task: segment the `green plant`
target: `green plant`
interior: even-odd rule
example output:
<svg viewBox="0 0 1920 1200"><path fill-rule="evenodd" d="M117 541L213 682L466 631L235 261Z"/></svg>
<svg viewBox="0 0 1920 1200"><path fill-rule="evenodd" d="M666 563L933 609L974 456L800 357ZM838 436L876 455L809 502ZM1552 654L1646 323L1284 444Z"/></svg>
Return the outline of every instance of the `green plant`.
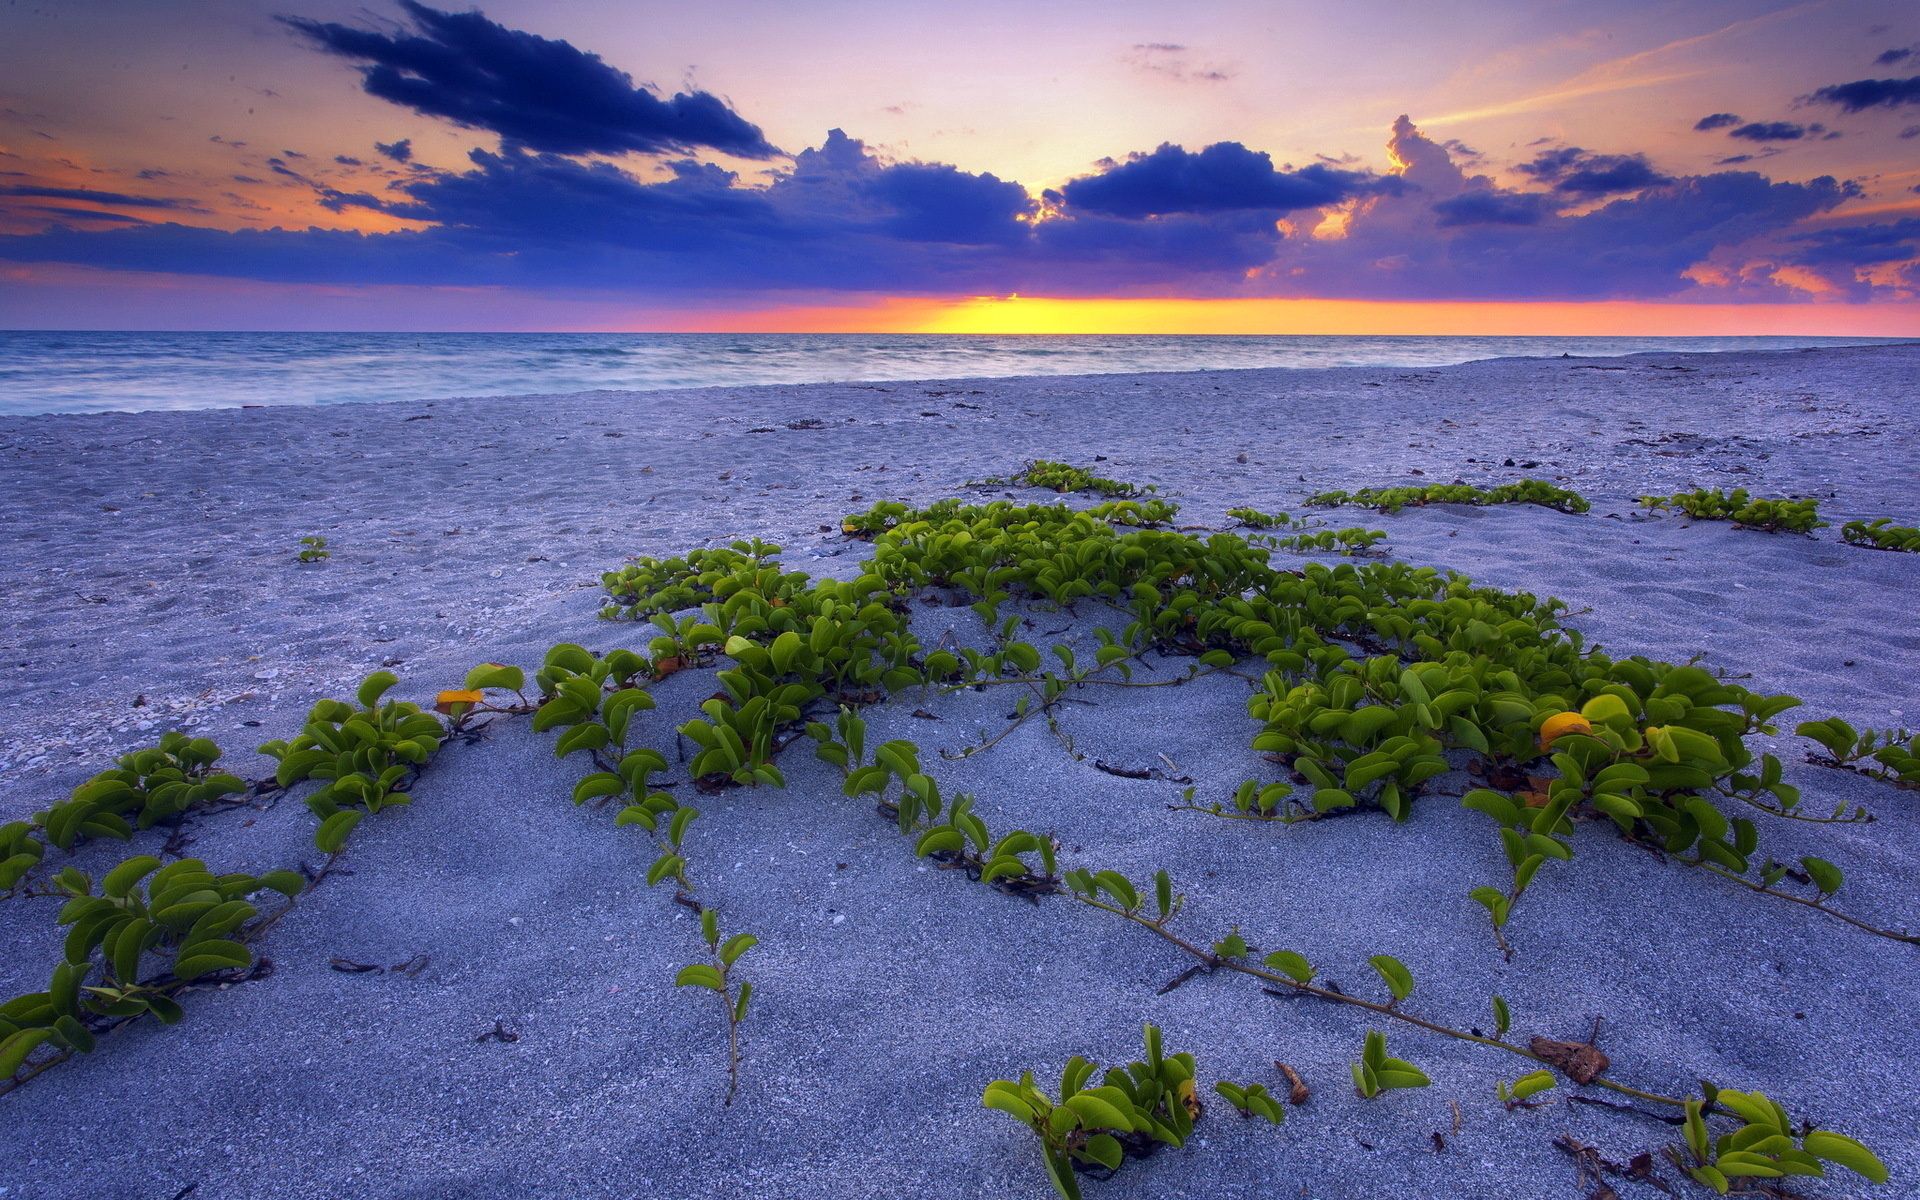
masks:
<svg viewBox="0 0 1920 1200"><path fill-rule="evenodd" d="M1890 551L1920 552L1920 528L1892 525L1890 517L1871 520L1855 520L1847 522L1842 526L1842 538L1849 544Z"/></svg>
<svg viewBox="0 0 1920 1200"><path fill-rule="evenodd" d="M1275 1125L1283 1124L1284 1120L1284 1109L1261 1083L1238 1084L1223 1080L1214 1083L1214 1090L1245 1117L1260 1117Z"/></svg>
<svg viewBox="0 0 1920 1200"><path fill-rule="evenodd" d="M1809 534L1828 525L1819 519L1816 499L1753 498L1745 488L1729 492L1716 488L1664 495L1643 495L1639 503L1651 510L1671 508L1697 520L1728 520L1740 526L1769 532L1786 531Z"/></svg>
<svg viewBox="0 0 1920 1200"><path fill-rule="evenodd" d="M1851 770L1906 787L1920 787L1920 735L1906 729L1858 730L1838 717L1799 724L1795 731L1800 736L1812 739L1829 752L1827 758L1809 753L1808 760L1817 764ZM1870 767L1861 766L1867 760L1878 765Z"/></svg>
<svg viewBox="0 0 1920 1200"><path fill-rule="evenodd" d="M311 535L300 538L301 549L297 554L298 561L304 563L313 563L323 561L330 557L327 539L323 536Z"/></svg>
<svg viewBox="0 0 1920 1200"><path fill-rule="evenodd" d="M1117 525L1131 527L1165 526L1172 521L1179 511L1179 505L1156 499L1143 502L1123 499L1107 501L1091 506L1086 510L1089 516Z"/></svg>
<svg viewBox="0 0 1920 1200"><path fill-rule="evenodd" d="M945 802L935 781L921 770L918 747L906 740L893 740L875 748L871 763L866 757L865 721L849 708L842 708L832 728L820 721L808 724L807 734L816 741L816 757L839 768L844 775L843 791L847 797L873 796L877 811L894 821L902 834L915 837L915 853L1002 891L1031 899L1057 891L1057 843L1051 838L1016 829L995 840L985 821L973 811L973 798L962 793ZM1028 861L1026 855L1038 855L1038 864Z"/></svg>
<svg viewBox="0 0 1920 1200"><path fill-rule="evenodd" d="M1521 1076L1510 1084L1503 1079L1497 1082L1496 1092L1502 1104L1510 1111L1520 1108L1536 1107L1544 1101L1532 1101L1532 1097L1557 1086L1557 1081L1550 1071L1542 1069L1533 1071Z"/></svg>
<svg viewBox="0 0 1920 1200"><path fill-rule="evenodd" d="M41 860L44 854L44 845L36 834L35 826L25 821L15 821L0 826L0 892L12 892L24 878Z"/></svg>
<svg viewBox="0 0 1920 1200"><path fill-rule="evenodd" d="M206 806L246 791L246 783L235 776L213 770L223 751L208 738L191 738L177 731L163 734L158 745L119 756L115 768L96 775L76 788L69 798L34 816L52 844L64 850L86 837L130 838L134 828L146 829L162 821L175 821L190 809Z"/></svg>
<svg viewBox="0 0 1920 1200"><path fill-rule="evenodd" d="M1326 529L1280 537L1257 537L1248 539L1255 544L1296 552L1337 551L1344 555L1364 554L1388 536L1383 530L1368 530L1360 526L1335 530Z"/></svg>
<svg viewBox="0 0 1920 1200"><path fill-rule="evenodd" d="M1673 1160L1696 1181L1725 1196L1739 1180L1784 1178L1788 1176L1825 1177L1825 1163L1843 1166L1875 1184L1887 1183L1888 1171L1873 1152L1853 1138L1814 1128L1798 1134L1783 1108L1761 1093L1709 1088L1708 1099L1688 1099L1685 1110L1685 1155L1672 1153ZM1706 1124L1707 1103L1741 1121L1739 1127L1715 1138Z"/></svg>
<svg viewBox="0 0 1920 1200"><path fill-rule="evenodd" d="M337 854L364 815L411 802L404 786L439 746L446 730L439 718L408 702L381 700L398 681L391 672L381 671L366 677L357 692L358 707L332 698L315 703L301 732L294 740L266 742L259 750L277 760L276 783L285 788L308 778L325 781L305 799L308 808L321 819L314 841L322 853Z"/></svg>
<svg viewBox="0 0 1920 1200"><path fill-rule="evenodd" d="M1013 482L1033 487L1046 488L1062 493L1079 492L1092 492L1111 497L1131 497L1156 490L1151 484L1143 489L1133 484L1101 477L1088 470L1062 462L1046 460L1033 460L1013 477Z"/></svg>
<svg viewBox="0 0 1920 1200"><path fill-rule="evenodd" d="M182 859L163 867L157 857L142 855L122 861L101 879L97 893L90 875L69 866L53 877L56 890L69 897L58 918L68 929L61 963L55 967L48 989L0 1004L0 1077L12 1078L37 1048L48 1044L64 1054L93 1052L100 1030L149 1014L170 1025L184 1015L175 997L184 986L210 976L247 969L255 961L244 940L244 929L258 914L246 897L270 889L292 899L307 886L298 872L276 871L259 876L240 874L213 875L199 859ZM168 965L160 974L149 976L142 970L146 957L158 953Z"/></svg>
<svg viewBox="0 0 1920 1200"><path fill-rule="evenodd" d="M606 619L637 619L694 608L711 601L721 601L742 588L753 587L772 597L805 581L803 573L781 573L777 563L780 547L754 539L742 539L723 547L690 551L686 556L664 559L643 556L601 576L609 600L599 614Z"/></svg>
<svg viewBox="0 0 1920 1200"><path fill-rule="evenodd" d="M1098 1068L1084 1057L1071 1058L1062 1073L1057 1100L1036 1085L1031 1072L1023 1072L1018 1080L996 1080L985 1086L983 1105L1002 1112L1031 1129L1039 1139L1050 1182L1063 1200L1077 1200L1081 1195L1075 1173L1092 1167L1117 1172L1127 1156L1144 1156L1161 1146L1182 1147L1203 1109L1196 1095L1195 1064L1192 1054L1164 1054L1159 1029L1150 1023L1144 1026L1145 1057L1123 1067L1108 1068L1098 1086L1086 1086Z"/></svg>
<svg viewBox="0 0 1920 1200"><path fill-rule="evenodd" d="M1293 950L1274 951L1254 962L1245 938L1236 930L1208 946L1184 937L1171 927L1185 906L1165 870L1155 874L1151 909L1145 896L1119 872L1076 869L1063 877L1071 896L1083 904L1118 917L1148 931L1195 959L1201 969L1222 970L1262 980L1273 995L1305 997L1367 1012L1414 1029L1510 1054L1567 1077L1577 1084L1601 1088L1631 1100L1681 1110L1687 1100L1633 1087L1605 1077L1609 1061L1591 1045L1533 1038L1524 1046L1508 1039L1512 1015L1505 999L1493 995L1494 1033L1456 1028L1409 1011L1404 1003L1414 991L1414 980L1403 964L1389 956L1377 955L1369 962L1388 988L1389 1000L1377 1001L1345 991L1334 984L1316 985L1318 971L1305 955ZM1364 1096L1368 1067L1375 1090L1386 1090L1379 1068L1385 1067L1394 1086L1422 1086L1413 1081L1419 1070L1385 1055L1384 1038L1376 1048L1371 1039L1354 1074Z"/></svg>
<svg viewBox="0 0 1920 1200"><path fill-rule="evenodd" d="M1386 1035L1376 1030L1366 1033L1361 1060L1349 1065L1357 1094L1364 1099L1372 1099L1386 1091L1426 1087L1432 1082L1425 1073L1411 1063L1388 1055Z"/></svg>
<svg viewBox="0 0 1920 1200"><path fill-rule="evenodd" d="M1284 512L1269 513L1249 507L1236 507L1227 509L1226 515L1236 520L1241 526L1258 530L1265 530L1277 528L1306 528L1310 522L1295 518Z"/></svg>
<svg viewBox="0 0 1920 1200"><path fill-rule="evenodd" d="M752 992L752 983L746 980L734 981L733 969L743 955L758 943L752 934L740 933L727 938L723 944L715 910L708 908L700 912L702 936L712 958L711 964L695 963L681 968L675 978L675 986L703 988L714 992L721 1001L725 1014L728 1036L729 1084L723 1104L730 1105L737 1091L740 1056L739 1028L745 1017Z"/></svg>
<svg viewBox="0 0 1920 1200"><path fill-rule="evenodd" d="M1346 505L1373 508L1393 514L1403 507L1447 503L1479 506L1518 503L1531 503L1570 513L1586 513L1591 504L1577 493L1537 479L1529 478L1485 489L1463 484L1436 484L1362 488L1356 492L1328 491L1315 494L1306 501L1309 505L1327 507Z"/></svg>

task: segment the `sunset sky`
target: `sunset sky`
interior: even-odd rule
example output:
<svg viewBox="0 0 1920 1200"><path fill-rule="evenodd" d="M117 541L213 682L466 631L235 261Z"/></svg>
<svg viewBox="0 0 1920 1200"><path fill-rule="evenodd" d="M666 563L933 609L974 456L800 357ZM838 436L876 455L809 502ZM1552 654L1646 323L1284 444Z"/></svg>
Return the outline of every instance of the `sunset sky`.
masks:
<svg viewBox="0 0 1920 1200"><path fill-rule="evenodd" d="M1461 0L1450 4L980 0L964 6L841 0L660 6L599 0L497 0L473 11L410 2L13 0L0 20L0 328L876 330L978 332L1814 333L1920 335L1920 18L1910 0L1810 3Z"/></svg>

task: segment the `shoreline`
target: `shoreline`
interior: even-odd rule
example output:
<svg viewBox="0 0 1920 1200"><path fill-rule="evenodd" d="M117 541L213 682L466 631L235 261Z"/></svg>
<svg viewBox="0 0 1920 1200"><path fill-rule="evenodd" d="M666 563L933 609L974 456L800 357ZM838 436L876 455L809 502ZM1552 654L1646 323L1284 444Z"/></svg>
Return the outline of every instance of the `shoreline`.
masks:
<svg viewBox="0 0 1920 1200"><path fill-rule="evenodd" d="M1873 553L1837 540L1846 516L1920 517L1920 438L1911 411L1920 344L1609 360L1499 359L1439 368L1277 369L543 396L102 416L108 421L0 418L0 467L21 499L0 510L9 616L0 633L0 823L44 805L125 749L185 721L222 744L237 775L263 773L255 744L290 735L311 703L386 665L417 701L487 660L534 666L554 642L644 646L648 627L598 621L598 574L627 558L754 536L783 544L786 568L839 575L871 550L840 535L839 518L879 500L1058 499L1048 492L966 485L1044 456L1159 488L1188 522L1222 528L1229 505L1295 512L1312 491L1399 483L1549 479L1594 501L1583 517L1531 507L1316 511L1328 525L1384 529L1390 556L1570 603L1566 621L1612 652L1703 664L1803 698L1770 747L1812 804L1866 803L1880 820L1832 827L1757 816L1766 848L1842 864L1848 909L1913 924L1920 839L1911 793L1807 764L1792 722L1836 714L1860 726L1913 725L1920 555ZM520 725L445 750L405 808L369 818L346 872L311 894L264 941L274 977L192 996L180 1026L138 1025L0 1101L24 1149L0 1181L24 1194L388 1195L1035 1196L1047 1187L1029 1135L978 1104L986 1080L1056 1070L1070 1053L1124 1062L1149 1018L1212 1079L1269 1079L1275 1058L1301 1069L1315 1094L1276 1131L1215 1105L1195 1143L1088 1186L1089 1200L1269 1196L1277 1176L1311 1194L1565 1196L1573 1167L1553 1139L1568 1132L1617 1161L1676 1139L1666 1126L1572 1104L1507 1113L1493 1095L1511 1065L1395 1027L1391 1045L1434 1077L1432 1088L1361 1103L1345 1081L1367 1023L1207 975L1161 991L1189 963L1136 931L1059 905L1031 906L932 869L802 748L783 762L789 787L703 796L699 854L724 911L761 937L739 1101L719 1107L725 1052L707 1008L670 986L693 938L693 917L644 885L643 843L567 798L581 770ZM1661 1088L1752 1087L1876 1147L1902 1188L1920 1176L1904 1095L1883 1083L1920 1070L1920 1046L1886 1019L1920 989L1920 954L1677 867L1582 823L1576 864L1545 875L1509 931L1520 953L1503 962L1466 891L1506 869L1487 822L1444 793L1421 798L1404 826L1378 815L1288 828L1251 827L1167 809L1178 788L1094 770L1168 755L1213 799L1263 771L1241 681L1225 676L1072 709L1064 718L1081 762L1037 723L963 764L934 757L1004 723L1005 698L967 694L870 710L871 740L915 738L946 793L973 792L994 827L1054 830L1077 864L1173 873L1193 903L1196 937L1243 923L1249 938L1306 952L1345 987L1369 990L1368 955L1398 955L1420 983L1414 1007L1468 1025L1503 994L1524 1033L1586 1038L1596 1016L1619 1076ZM1638 513L1635 495L1687 485L1818 495L1833 528L1805 538ZM248 871L312 856L310 814L292 800L197 821L190 852ZM0 901L0 995L43 987L52 901ZM714 682L693 670L658 685L646 737L662 748ZM1091 646L1099 616L1035 610L1031 639ZM968 609L914 606L923 641L969 620ZM327 535L334 557L310 568L292 560L306 534ZM345 973L328 962L401 964L422 955L420 973ZM1871 1196L1839 1171L1809 1197ZM108 842L76 860L95 872L128 849Z"/></svg>
<svg viewBox="0 0 1920 1200"><path fill-rule="evenodd" d="M1493 354L1443 362L1403 364L1382 363L1213 365L1179 369L1139 366L1100 371L979 374L941 374L912 377L879 376L839 379L760 382L724 382L646 387L586 387L531 391L366 397L286 403L221 403L197 406L108 409L73 412L0 413L0 422L44 416L134 416L158 412L192 412L408 404L488 400L546 400L587 396L750 391L770 388L847 387L995 383L1022 380L1081 380L1112 377L1364 370L1431 370L1510 362L1556 362L1565 359L1627 360L1650 356L1681 357L1729 355L1757 355L1852 350L1897 349L1920 345L1920 339L1883 339L1855 342L1828 337L1837 344L1708 348L1646 348L1594 354ZM980 341L1059 338L1063 341L1136 337L1148 340L1261 340L1255 335L743 335L748 337L791 336L910 338L947 337ZM1735 339L1685 336L1639 337L1584 336L1559 339L1541 336L1429 338L1407 335L1403 341L1531 341L1640 343L1665 340L1680 343ZM1356 341L1384 340L1370 335L1314 335L1301 340L1334 342L1346 336ZM618 334L526 335L530 337L623 337ZM724 334L678 335L631 335L636 336L727 338ZM1752 340L1791 340L1773 335L1756 335ZM45 336L55 331L0 331ZM382 336L361 334L283 335L288 336ZM232 332L235 338L273 336ZM192 336L162 333L141 336ZM234 364L244 372L249 363Z"/></svg>

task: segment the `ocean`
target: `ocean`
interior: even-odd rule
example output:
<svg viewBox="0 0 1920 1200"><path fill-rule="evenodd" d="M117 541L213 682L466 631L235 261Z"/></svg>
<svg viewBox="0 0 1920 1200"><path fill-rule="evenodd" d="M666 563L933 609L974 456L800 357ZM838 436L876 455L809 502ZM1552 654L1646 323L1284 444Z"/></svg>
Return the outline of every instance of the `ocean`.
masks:
<svg viewBox="0 0 1920 1200"><path fill-rule="evenodd" d="M355 403L454 397L715 386L1247 368L1376 365L1422 367L1504 356L1611 356L1646 351L1711 351L1883 343L1901 339L1796 337L1494 337L733 334L192 333L0 331L0 415Z"/></svg>

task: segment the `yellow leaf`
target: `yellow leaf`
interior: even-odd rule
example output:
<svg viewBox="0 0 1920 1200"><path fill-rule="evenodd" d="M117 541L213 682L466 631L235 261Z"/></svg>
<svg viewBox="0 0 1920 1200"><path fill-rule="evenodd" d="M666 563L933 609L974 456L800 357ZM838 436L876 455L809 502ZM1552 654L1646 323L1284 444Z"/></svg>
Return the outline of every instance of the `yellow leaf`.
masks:
<svg viewBox="0 0 1920 1200"><path fill-rule="evenodd" d="M1592 727L1589 721L1578 713L1570 712L1560 712L1549 717L1541 726L1539 732L1539 744L1544 750L1560 737L1576 733L1592 733Z"/></svg>
<svg viewBox="0 0 1920 1200"><path fill-rule="evenodd" d="M484 702L484 695L481 691L460 689L437 692L434 708L437 712L451 715L464 710L465 706Z"/></svg>

